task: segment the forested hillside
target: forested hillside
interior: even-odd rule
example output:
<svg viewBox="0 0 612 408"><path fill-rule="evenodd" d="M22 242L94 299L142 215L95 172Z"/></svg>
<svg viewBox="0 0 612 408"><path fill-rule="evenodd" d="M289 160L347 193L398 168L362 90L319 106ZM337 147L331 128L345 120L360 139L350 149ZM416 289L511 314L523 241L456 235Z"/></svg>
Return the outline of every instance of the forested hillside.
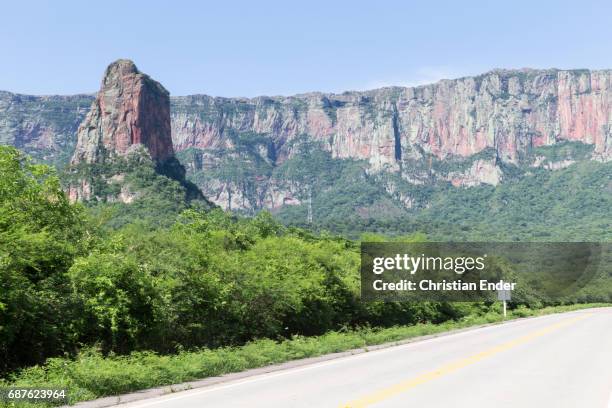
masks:
<svg viewBox="0 0 612 408"><path fill-rule="evenodd" d="M430 239L442 241L460 240L533 241L609 241L612 237L612 163L580 160L581 155L590 150L588 146L570 143L536 149L531 155L544 157L551 162L561 162L571 158L579 160L562 169L554 170L530 166L527 159L519 165L502 165L504 182L495 186L486 184L456 187L446 182L412 184L393 174L369 174L359 161L337 160L319 149L312 148L288 160L277 172L290 183L311 186L311 211L312 223L308 222L309 202L284 207L273 213L285 224L305 227L321 231L325 230L355 238L365 231L394 235L423 231ZM448 161L433 161L432 166L446 168L461 167L465 163ZM389 185L395 185L390 194Z"/></svg>

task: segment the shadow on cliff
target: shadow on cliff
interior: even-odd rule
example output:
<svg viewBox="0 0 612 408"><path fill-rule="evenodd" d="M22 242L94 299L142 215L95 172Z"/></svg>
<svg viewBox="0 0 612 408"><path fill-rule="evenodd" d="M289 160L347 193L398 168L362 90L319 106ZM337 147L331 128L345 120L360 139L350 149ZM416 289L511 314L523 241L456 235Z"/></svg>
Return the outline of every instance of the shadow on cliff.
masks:
<svg viewBox="0 0 612 408"><path fill-rule="evenodd" d="M197 186L186 178L186 170L176 157L173 156L161 162L156 163L155 169L158 174L165 176L178 182L181 186L185 188L186 195L185 197L187 202L190 203L199 202L209 209L218 207L206 198Z"/></svg>

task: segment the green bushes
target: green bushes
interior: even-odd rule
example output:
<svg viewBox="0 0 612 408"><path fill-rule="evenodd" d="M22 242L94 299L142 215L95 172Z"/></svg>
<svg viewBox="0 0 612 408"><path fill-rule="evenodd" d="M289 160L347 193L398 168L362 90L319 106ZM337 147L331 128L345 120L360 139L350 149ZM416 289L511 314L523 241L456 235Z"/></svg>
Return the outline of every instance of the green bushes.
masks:
<svg viewBox="0 0 612 408"><path fill-rule="evenodd" d="M309 238L310 241L284 230L265 214L252 220L234 219L218 211L206 214L189 211L183 215L181 222L167 230L151 230L135 224L112 232L85 257L77 258L68 273L75 296L81 301L84 307L87 337L98 341L105 351L124 352L135 349L149 349L167 351L200 346L215 346L242 343L253 338L286 336L297 333L318 334L343 324L351 324L350 308L344 302L355 302L358 254L348 242Z"/></svg>
<svg viewBox="0 0 612 408"><path fill-rule="evenodd" d="M234 217L219 210L205 212L187 209L169 228L134 220L118 229L99 207L86 219L84 208L68 204L57 179L46 166L33 166L15 150L3 148L0 154L2 168L0 222L2 277L0 297L0 352L3 358L0 372L7 373L17 368L43 362L46 358L65 354L73 355L83 347L95 346L104 354L126 354L136 351L172 353L199 348L239 345L261 338L282 339L298 335L318 335L345 327L366 326L386 326L424 322L440 322L461 317L464 313L449 304L366 304L359 302L358 245L354 242L335 237L313 235L303 230L285 228L265 212L251 219Z"/></svg>
<svg viewBox="0 0 612 408"><path fill-rule="evenodd" d="M74 381L88 374L79 374L79 367L96 373L97 355L78 352L93 347L104 355L113 356L105 365L122 364L122 357L150 362L165 358L175 362L191 351L205 348L221 350L206 352L218 357L234 346L254 347L262 352L249 352L247 362L228 363L231 370L362 345L364 341L383 341L376 329L359 331L359 335L324 334L356 328L436 324L484 316L489 308L484 304L416 303L362 303L359 299L359 250L356 242L324 234L316 236L306 230L284 227L265 212L247 220L218 210L204 212L191 209L177 213L182 207L155 206L164 221L137 218L148 207L124 206L119 225L103 202L93 211L68 203L55 176L48 167L33 165L14 148L0 147L0 376L6 376L20 368L43 363L51 357L44 368L29 368L17 375L20 379L57 372L55 364L65 364L76 371L65 374ZM126 384L106 383L103 378L83 386L87 396L143 387L137 370L127 376ZM195 373L186 368L187 378L161 370L156 384L204 375L199 364ZM290 351L276 359L277 342L284 343L292 338ZM420 241L426 238L417 233L400 240ZM52 358L79 355L77 362ZM323 343L298 336L323 336ZM164 190L168 200L174 190ZM175 357L146 354L150 351ZM362 340L369 335L378 340ZM212 367L210 372L226 372Z"/></svg>
<svg viewBox="0 0 612 408"><path fill-rule="evenodd" d="M34 164L14 148L0 146L0 373L14 367L41 361L44 357L73 349L75 333L71 326L73 318L78 309L67 294L69 290L65 273L83 246L87 245L88 239L85 235L82 208L69 204L60 187L59 180L49 167Z"/></svg>
<svg viewBox="0 0 612 408"><path fill-rule="evenodd" d="M105 345L107 349L123 352L130 351L140 345L138 340L145 337L147 333L155 324L155 308L160 301L158 292L149 271L132 257L121 254L95 252L86 257L77 259L68 273L75 297L83 307L87 320L94 321L95 325L90 329L85 320L80 324L86 336Z"/></svg>
<svg viewBox="0 0 612 408"><path fill-rule="evenodd" d="M0 157L0 373L6 373L16 368L42 362L49 356L75 353L80 347L96 344L103 353L126 353L136 350L170 352L204 346L213 347L243 343L254 338L288 336L298 333L320 333L340 325L352 323L352 307L356 294L355 286L357 254L351 244L342 240L318 239L300 232L290 233L265 214L251 220L237 219L218 211L206 214L188 210L171 228L161 228L134 221L117 230L104 227L103 214L86 222L84 208L69 204L56 177L48 167L34 165L15 149L1 147Z"/></svg>

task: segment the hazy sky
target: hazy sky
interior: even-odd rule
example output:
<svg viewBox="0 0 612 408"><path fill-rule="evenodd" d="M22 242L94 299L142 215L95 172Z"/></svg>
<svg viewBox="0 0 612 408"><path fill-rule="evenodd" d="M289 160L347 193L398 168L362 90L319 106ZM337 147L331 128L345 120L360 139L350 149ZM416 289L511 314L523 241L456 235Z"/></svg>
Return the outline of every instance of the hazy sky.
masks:
<svg viewBox="0 0 612 408"><path fill-rule="evenodd" d="M411 85L484 72L496 67L511 68L612 68L612 1L460 1L294 1L164 1L35 1L14 0L0 5L0 89L29 94L68 94L97 91L105 65L118 58L132 58L139 68L161 82L174 95L201 93L223 96L285 95L316 90L336 92L392 85Z"/></svg>

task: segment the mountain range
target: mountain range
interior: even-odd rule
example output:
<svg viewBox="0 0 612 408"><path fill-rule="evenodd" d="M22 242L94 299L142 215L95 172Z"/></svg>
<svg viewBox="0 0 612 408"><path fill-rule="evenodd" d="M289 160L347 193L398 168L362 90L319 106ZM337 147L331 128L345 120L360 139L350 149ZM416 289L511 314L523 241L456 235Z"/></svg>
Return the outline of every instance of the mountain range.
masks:
<svg viewBox="0 0 612 408"><path fill-rule="evenodd" d="M336 231L342 221L356 224L347 231L422 229L423 220L452 223L447 214L436 214L440 209L462 211L471 197L524 187L542 189L551 179L581 174L594 184L574 180L583 195L599 192L602 200L597 206L610 204L612 141L612 70L495 70L482 75L442 81L420 87L390 87L368 91L337 94L311 93L285 97L229 98L200 95L171 97L162 85L140 72L130 60L117 60L106 69L98 95L32 96L0 92L0 143L14 145L37 159L65 171L67 190L72 200L133 202L140 194L134 180L125 182L130 154L141 150L154 170L177 181L189 198L203 195L219 207L250 214L266 208L288 223L317 225ZM477 204L477 212L494 210L489 196ZM569 203L560 203L560 208L568 208ZM403 228L390 227L404 222ZM509 205L520 199L520 193Z"/></svg>

